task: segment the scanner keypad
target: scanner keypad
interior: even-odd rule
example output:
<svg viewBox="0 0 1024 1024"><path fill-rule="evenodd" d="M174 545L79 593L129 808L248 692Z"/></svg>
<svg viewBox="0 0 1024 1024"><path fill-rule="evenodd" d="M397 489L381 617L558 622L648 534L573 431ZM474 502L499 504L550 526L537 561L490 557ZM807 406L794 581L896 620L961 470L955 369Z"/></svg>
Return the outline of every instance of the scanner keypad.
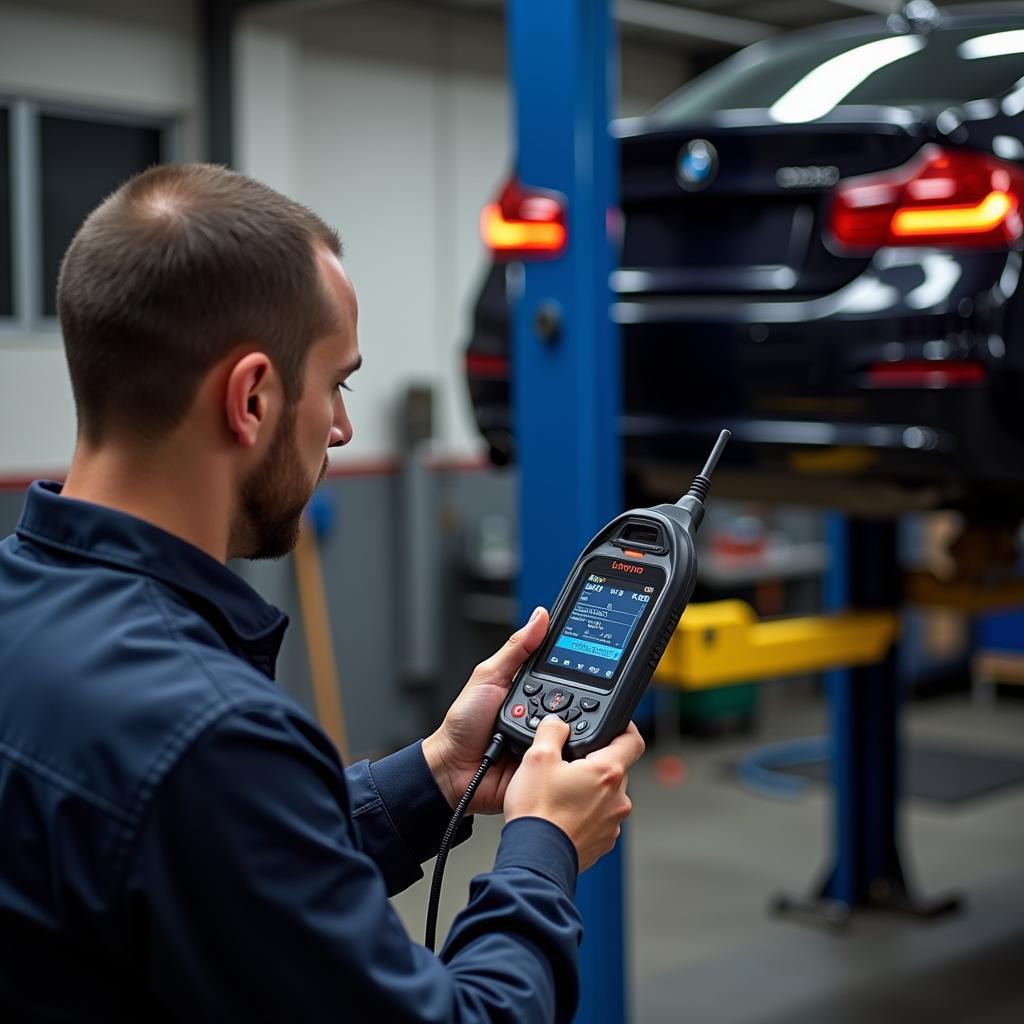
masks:
<svg viewBox="0 0 1024 1024"><path fill-rule="evenodd" d="M534 680L529 680L521 686L522 704L527 708L525 716L518 716L530 730L535 730L546 714L556 714L570 725L576 723L584 712L595 712L600 706L600 701L588 696L578 697L574 692L563 686L552 687L546 690L541 682ZM589 727L589 721L581 731L586 731Z"/></svg>
<svg viewBox="0 0 1024 1024"><path fill-rule="evenodd" d="M542 699L542 704L545 710L549 712L556 713L563 710L573 702L574 694L570 691L560 687L556 687L547 691Z"/></svg>

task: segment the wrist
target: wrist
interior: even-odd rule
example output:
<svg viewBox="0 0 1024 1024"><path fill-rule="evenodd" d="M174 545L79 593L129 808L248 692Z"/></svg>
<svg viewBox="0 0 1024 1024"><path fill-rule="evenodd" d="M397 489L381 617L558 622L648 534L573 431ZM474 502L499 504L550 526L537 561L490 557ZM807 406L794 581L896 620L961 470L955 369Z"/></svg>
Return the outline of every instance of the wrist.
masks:
<svg viewBox="0 0 1024 1024"><path fill-rule="evenodd" d="M454 809L459 798L453 792L453 788L450 769L444 753L446 745L439 729L422 741L422 750L424 758L431 773L449 806Z"/></svg>

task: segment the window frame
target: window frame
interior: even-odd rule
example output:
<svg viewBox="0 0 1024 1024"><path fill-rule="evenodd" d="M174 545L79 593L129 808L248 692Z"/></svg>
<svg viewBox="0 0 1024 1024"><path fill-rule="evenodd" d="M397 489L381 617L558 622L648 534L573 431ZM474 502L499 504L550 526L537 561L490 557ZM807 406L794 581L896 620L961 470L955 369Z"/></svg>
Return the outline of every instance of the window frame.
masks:
<svg viewBox="0 0 1024 1024"><path fill-rule="evenodd" d="M44 315L42 252L43 223L41 176L40 120L44 115L156 130L160 133L160 162L180 160L182 151L182 123L179 117L97 106L62 102L0 93L0 106L8 111L9 130L12 316L0 315L0 346L25 340L26 336L59 338L59 323L57 317Z"/></svg>

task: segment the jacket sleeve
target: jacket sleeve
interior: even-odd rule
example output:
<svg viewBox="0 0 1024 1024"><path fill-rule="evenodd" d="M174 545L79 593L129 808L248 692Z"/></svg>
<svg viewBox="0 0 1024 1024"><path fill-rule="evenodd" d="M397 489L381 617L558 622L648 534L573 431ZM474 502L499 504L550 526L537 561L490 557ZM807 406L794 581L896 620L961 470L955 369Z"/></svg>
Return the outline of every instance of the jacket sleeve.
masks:
<svg viewBox="0 0 1024 1024"><path fill-rule="evenodd" d="M188 1021L385 1021L463 1024L527 1024L571 1020L577 1001L577 952L582 927L572 899L577 866L573 847L563 832L544 820L520 819L505 827L493 870L473 880L469 906L457 917L440 958L413 942L390 906L382 873L356 842L343 773L287 714L275 708L231 712L198 738L160 784L130 852L111 914L127 916L120 931L131 937L123 952L173 1018Z"/></svg>
<svg viewBox="0 0 1024 1024"><path fill-rule="evenodd" d="M355 829L357 844L380 867L389 895L399 893L424 875L420 865L437 854L441 840L453 812L430 771L422 752L422 741L372 763L362 761L344 770L351 806L351 819ZM455 838L454 846L465 840L472 832L472 817L463 819Z"/></svg>

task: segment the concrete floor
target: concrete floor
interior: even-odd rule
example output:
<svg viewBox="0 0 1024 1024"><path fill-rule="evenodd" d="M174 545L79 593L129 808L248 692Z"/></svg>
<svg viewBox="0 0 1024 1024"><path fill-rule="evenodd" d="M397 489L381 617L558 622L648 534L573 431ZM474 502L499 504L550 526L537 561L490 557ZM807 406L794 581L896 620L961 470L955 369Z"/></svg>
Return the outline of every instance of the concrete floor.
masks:
<svg viewBox="0 0 1024 1024"><path fill-rule="evenodd" d="M764 742L822 733L825 719L821 700L805 691L779 685L763 688L757 734L736 739L655 744L630 776L634 806L627 855L633 1024L835 1024L907 1022L995 1024L1024 1021L1024 784L953 806L909 800L904 806L903 865L919 892L932 896L956 890L966 902L962 912L928 923L882 914L858 916L843 935L767 915L765 906L774 892L804 893L826 864L831 835L829 794L826 787L812 786L799 799L778 801L741 790L727 768L745 751ZM911 705L903 721L908 737L1024 757L1024 701L1007 699L991 710L976 708L963 696ZM501 819L479 819L473 839L450 855L439 932L441 936L465 899L469 878L490 867ZM427 892L426 880L393 901L411 933L421 939ZM661 786L654 775L657 758L667 753L683 757L688 771L683 785Z"/></svg>

